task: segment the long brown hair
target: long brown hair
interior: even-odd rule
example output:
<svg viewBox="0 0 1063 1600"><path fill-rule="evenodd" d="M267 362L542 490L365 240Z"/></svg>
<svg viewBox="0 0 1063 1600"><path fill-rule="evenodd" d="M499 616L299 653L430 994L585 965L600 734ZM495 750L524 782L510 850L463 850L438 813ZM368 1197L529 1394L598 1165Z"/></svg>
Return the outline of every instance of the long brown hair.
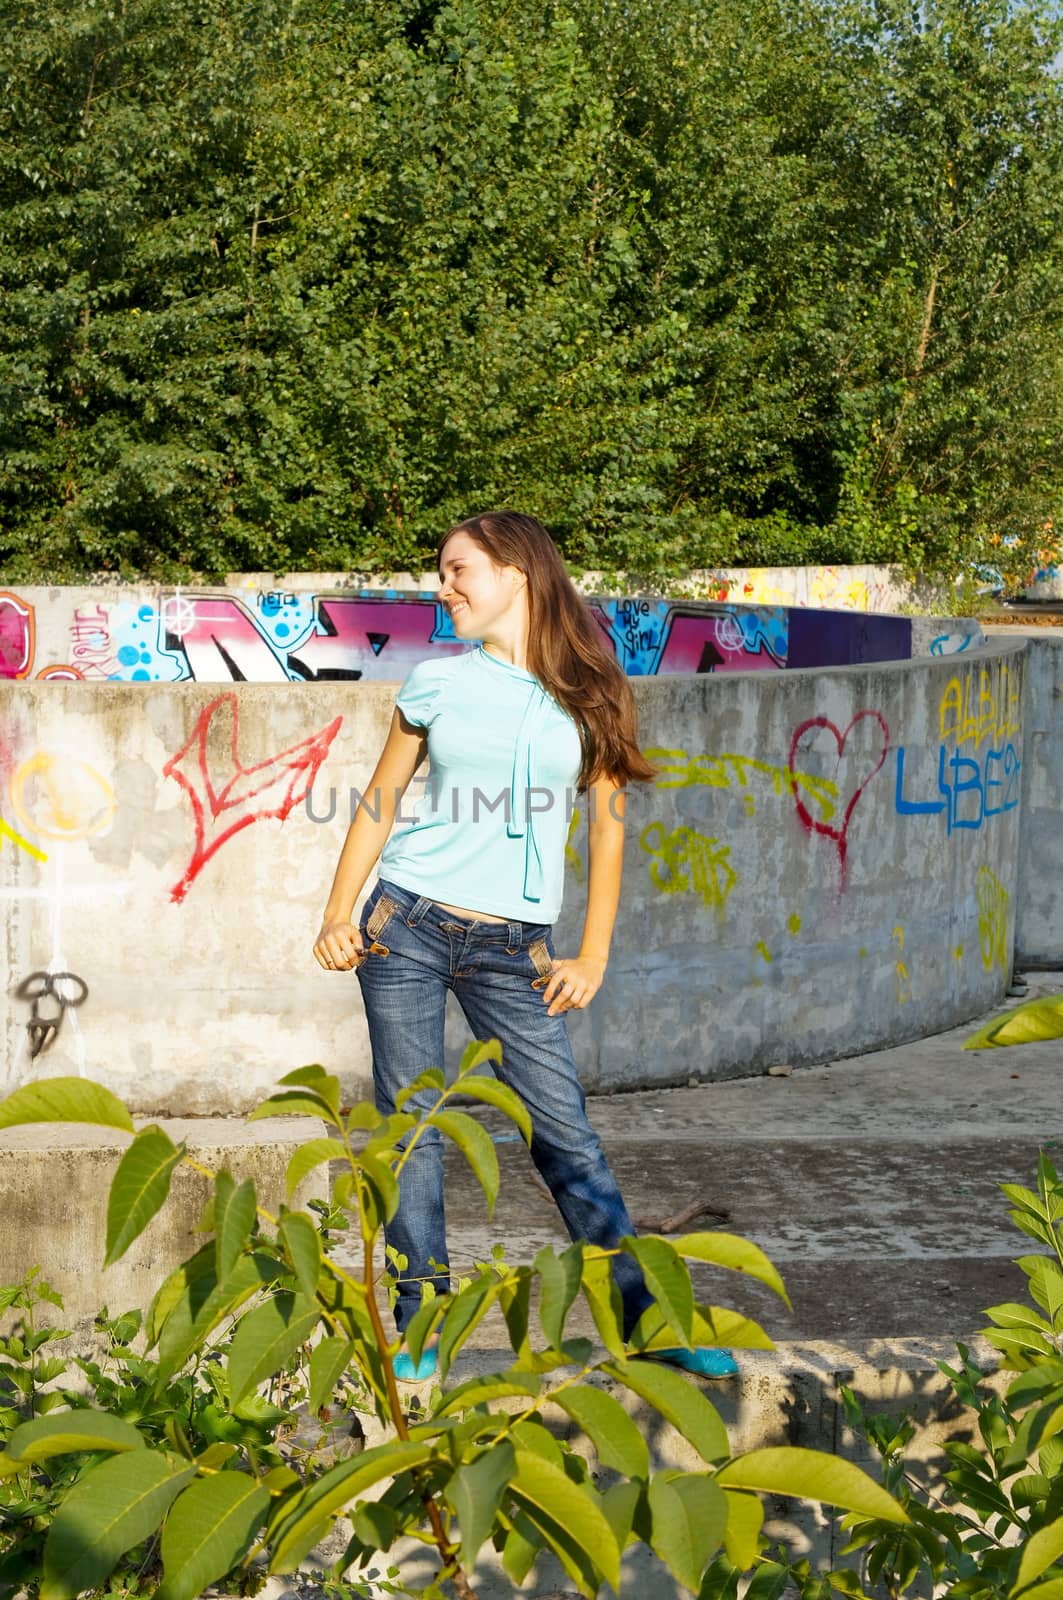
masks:
<svg viewBox="0 0 1063 1600"><path fill-rule="evenodd" d="M516 511L504 510L479 514L453 527L439 544L438 556L453 533L465 533L482 547L497 567L515 567L526 575L529 610L528 669L571 717L580 731L582 758L577 787L582 790L599 777L608 776L621 785L653 778L656 770L641 754L637 739L637 711L628 678L606 644L592 612L571 581L553 539L536 519Z"/></svg>

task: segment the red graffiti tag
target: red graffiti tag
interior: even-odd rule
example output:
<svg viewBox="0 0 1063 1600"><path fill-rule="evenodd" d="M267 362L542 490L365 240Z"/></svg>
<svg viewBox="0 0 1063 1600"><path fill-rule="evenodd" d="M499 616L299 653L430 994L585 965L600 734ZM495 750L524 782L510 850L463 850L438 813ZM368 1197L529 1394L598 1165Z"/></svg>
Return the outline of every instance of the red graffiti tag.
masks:
<svg viewBox="0 0 1063 1600"><path fill-rule="evenodd" d="M865 753L874 763L853 790L845 806L840 826L813 817L807 808L800 787L794 783L792 790L798 817L807 831L821 833L831 838L837 846L841 871L840 888L845 889L847 869L847 832L854 808L871 780L884 764L888 748L889 728L879 711L865 710L855 715L843 733L827 717L819 716L808 719L800 724L793 735L787 764L791 773L795 773L795 760L800 742L808 730L816 728L827 730L833 737L837 746L837 761L839 766L849 737L858 724L870 719L877 724L881 735L881 749L876 752L875 744ZM846 802L843 792L839 797L839 803Z"/></svg>
<svg viewBox="0 0 1063 1600"><path fill-rule="evenodd" d="M163 767L163 776L172 777L185 789L192 803L196 833L195 849L183 876L171 890L171 900L180 903L201 870L223 843L242 829L267 817L283 821L308 793L342 723L342 715L310 737L254 765L246 767L238 757L238 696L231 692L220 696L203 709L187 742ZM228 770L218 772L218 748L223 747L227 731L229 750ZM208 740L215 748L208 751Z"/></svg>

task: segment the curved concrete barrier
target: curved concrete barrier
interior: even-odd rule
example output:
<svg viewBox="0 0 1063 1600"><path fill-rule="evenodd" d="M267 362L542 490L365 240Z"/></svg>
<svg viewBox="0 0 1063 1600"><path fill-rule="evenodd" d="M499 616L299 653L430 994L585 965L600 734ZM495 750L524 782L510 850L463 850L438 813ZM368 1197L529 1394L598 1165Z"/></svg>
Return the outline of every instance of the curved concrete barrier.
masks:
<svg viewBox="0 0 1063 1600"><path fill-rule="evenodd" d="M644 745L660 766L656 784L632 796L622 906L608 981L593 1009L573 1020L573 1039L590 1088L617 1089L760 1072L776 1062L824 1060L942 1029L993 1004L1007 985L1014 943L1022 810L1025 641L1009 640L955 656L821 670L658 676L636 682ZM352 802L366 785L390 715L395 687L386 683L138 684L22 680L0 684L4 734L0 797L0 893L8 903L1 967L7 992L3 1062L7 1088L43 1073L81 1071L103 1079L140 1110L181 1116L247 1110L291 1067L318 1060L341 1073L351 1096L367 1089L367 1045L355 977L321 973L309 954ZM574 949L586 863L580 819L570 841L568 902L557 948Z"/></svg>

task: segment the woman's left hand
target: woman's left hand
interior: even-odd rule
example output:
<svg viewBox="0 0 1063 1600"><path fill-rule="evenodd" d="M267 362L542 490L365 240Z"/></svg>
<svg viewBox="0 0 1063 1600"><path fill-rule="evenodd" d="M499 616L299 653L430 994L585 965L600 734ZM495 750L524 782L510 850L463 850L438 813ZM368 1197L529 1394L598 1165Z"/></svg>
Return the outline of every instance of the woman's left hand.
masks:
<svg viewBox="0 0 1063 1600"><path fill-rule="evenodd" d="M555 960L552 974L543 992L543 998L548 1007L548 1015L553 1016L569 1010L585 1008L600 988L605 972L605 963L588 957Z"/></svg>

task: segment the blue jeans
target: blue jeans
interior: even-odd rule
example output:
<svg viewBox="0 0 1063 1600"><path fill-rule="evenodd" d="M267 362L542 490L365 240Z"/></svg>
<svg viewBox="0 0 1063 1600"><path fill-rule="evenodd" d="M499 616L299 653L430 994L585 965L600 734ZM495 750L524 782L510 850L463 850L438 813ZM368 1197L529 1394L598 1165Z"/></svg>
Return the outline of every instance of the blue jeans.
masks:
<svg viewBox="0 0 1063 1600"><path fill-rule="evenodd" d="M377 944L358 970L371 1039L376 1105L385 1115L395 1110L396 1094L426 1069L444 1063L444 1018L447 990L454 992L476 1039L499 1038L503 1057L495 1072L523 1100L532 1120L531 1156L555 1199L571 1238L610 1249L635 1231L596 1134L590 1126L563 1015L549 1016L541 994L553 960L550 926L517 922L495 923L457 917L430 900L382 880L373 890L362 913L361 929L366 946ZM409 1263L399 1281L395 1318L400 1334L421 1303L421 1281L430 1281L438 1292L448 1292L450 1284L445 1228L442 1135L429 1127L400 1174L400 1206L386 1230L386 1241ZM652 1298L633 1258L621 1252L611 1263L623 1303L625 1335L629 1333ZM435 1103L434 1091L414 1095L405 1109L423 1112Z"/></svg>

